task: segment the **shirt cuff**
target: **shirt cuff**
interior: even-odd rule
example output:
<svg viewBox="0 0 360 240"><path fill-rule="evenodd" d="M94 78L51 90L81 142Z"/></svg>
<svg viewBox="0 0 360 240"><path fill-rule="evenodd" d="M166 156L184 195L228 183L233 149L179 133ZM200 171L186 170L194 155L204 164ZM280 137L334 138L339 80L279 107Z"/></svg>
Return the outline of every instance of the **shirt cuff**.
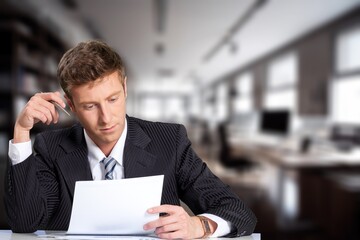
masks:
<svg viewBox="0 0 360 240"><path fill-rule="evenodd" d="M230 233L232 228L230 227L232 226L231 222L229 222L215 215L206 213L204 214L200 214L200 216L203 216L208 218L217 223L217 228L213 234L209 237L218 237L226 235Z"/></svg>
<svg viewBox="0 0 360 240"><path fill-rule="evenodd" d="M32 153L32 151L31 140L26 142L18 143L16 143L14 144L11 139L9 142L9 148L8 155L13 165L19 164L20 163L27 159Z"/></svg>

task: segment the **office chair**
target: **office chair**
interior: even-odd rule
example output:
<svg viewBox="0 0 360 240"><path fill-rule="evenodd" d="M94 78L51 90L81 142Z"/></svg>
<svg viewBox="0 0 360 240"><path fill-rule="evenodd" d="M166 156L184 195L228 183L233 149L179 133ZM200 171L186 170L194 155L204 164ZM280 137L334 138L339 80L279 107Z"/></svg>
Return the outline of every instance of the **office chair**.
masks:
<svg viewBox="0 0 360 240"><path fill-rule="evenodd" d="M220 148L219 153L219 160L223 167L230 169L234 169L239 171L248 170L255 166L255 163L246 158L246 156L232 156L231 153L231 149L230 145L228 141L228 135L226 130L226 126L224 123L220 123L222 124L219 124L217 130L219 141Z"/></svg>

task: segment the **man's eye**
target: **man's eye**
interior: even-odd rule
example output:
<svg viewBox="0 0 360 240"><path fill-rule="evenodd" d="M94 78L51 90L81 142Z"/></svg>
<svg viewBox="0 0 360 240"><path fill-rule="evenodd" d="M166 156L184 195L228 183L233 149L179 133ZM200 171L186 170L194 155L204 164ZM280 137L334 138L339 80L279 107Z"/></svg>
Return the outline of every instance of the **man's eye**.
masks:
<svg viewBox="0 0 360 240"><path fill-rule="evenodd" d="M87 110L90 110L94 108L94 104L87 104L85 106L84 104L84 108Z"/></svg>
<svg viewBox="0 0 360 240"><path fill-rule="evenodd" d="M114 97L110 99L110 102L116 102L118 99L118 97Z"/></svg>

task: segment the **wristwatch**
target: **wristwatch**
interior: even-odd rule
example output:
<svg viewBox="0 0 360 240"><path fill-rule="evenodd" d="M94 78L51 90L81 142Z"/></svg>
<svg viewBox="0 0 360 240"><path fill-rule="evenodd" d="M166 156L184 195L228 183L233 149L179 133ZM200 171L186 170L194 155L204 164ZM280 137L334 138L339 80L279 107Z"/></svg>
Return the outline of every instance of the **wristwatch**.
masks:
<svg viewBox="0 0 360 240"><path fill-rule="evenodd" d="M201 222L204 232L204 234L201 238L203 239L209 237L212 233L210 227L209 219L203 216L198 216Z"/></svg>

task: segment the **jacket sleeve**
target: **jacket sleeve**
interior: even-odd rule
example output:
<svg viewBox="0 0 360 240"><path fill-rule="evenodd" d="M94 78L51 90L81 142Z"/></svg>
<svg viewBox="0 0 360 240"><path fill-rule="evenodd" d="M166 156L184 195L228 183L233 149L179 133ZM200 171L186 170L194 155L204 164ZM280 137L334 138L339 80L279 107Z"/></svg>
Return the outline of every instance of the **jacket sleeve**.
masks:
<svg viewBox="0 0 360 240"><path fill-rule="evenodd" d="M236 194L232 192L229 186L225 184L217 177L213 174L207 166L196 154L191 147L191 143L187 137L186 131L184 126L180 125L177 140L177 179L179 179L180 197L190 208L195 214L208 213L216 215L232 223L233 228L231 233L227 237L243 236L250 235L253 233L257 220L253 213Z"/></svg>
<svg viewBox="0 0 360 240"><path fill-rule="evenodd" d="M51 163L49 153L46 147L45 139L39 134L34 144L34 153L21 163L12 166L9 158L6 174L5 185L5 203L8 222L12 231L22 233L29 232L33 232L39 229L45 229L46 226L52 214L58 205L59 201L59 193L58 182Z"/></svg>

